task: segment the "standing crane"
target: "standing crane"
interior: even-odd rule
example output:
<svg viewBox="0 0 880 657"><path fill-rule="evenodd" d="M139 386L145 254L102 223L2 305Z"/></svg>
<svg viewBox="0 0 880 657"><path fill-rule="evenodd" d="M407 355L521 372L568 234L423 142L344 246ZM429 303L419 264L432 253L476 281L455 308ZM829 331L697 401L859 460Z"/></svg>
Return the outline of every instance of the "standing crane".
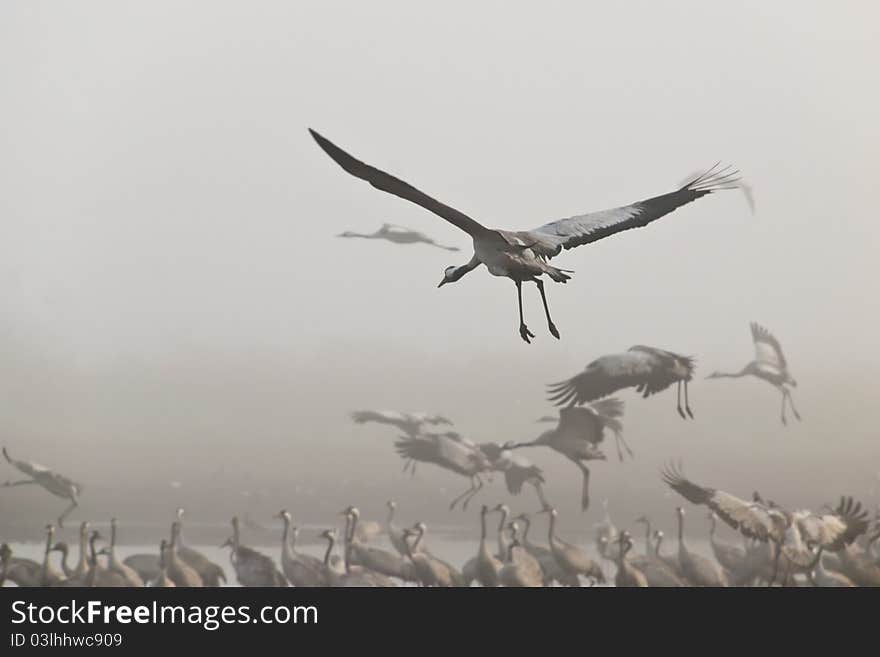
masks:
<svg viewBox="0 0 880 657"><path fill-rule="evenodd" d="M634 387L644 398L660 392L677 382L677 411L682 418L693 417L688 398L688 384L692 379L695 367L694 358L649 346L635 345L626 352L601 356L587 365L584 371L567 380L548 386L549 399L558 406L576 406L595 400L625 388ZM685 406L682 410L682 387L684 391Z"/></svg>
<svg viewBox="0 0 880 657"><path fill-rule="evenodd" d="M506 587L542 587L544 583L544 574L538 560L525 549L518 539L519 524L513 520L509 525L511 536L511 544L505 561L498 573L498 577L501 584Z"/></svg>
<svg viewBox="0 0 880 657"><path fill-rule="evenodd" d="M394 176L358 160L313 130L309 131L323 151L348 173L369 183L376 188L414 203L439 216L471 236L475 255L464 265L447 267L438 287L455 282L484 263L492 276L510 278L516 286L519 310L519 334L527 344L534 336L524 322L522 306L522 283L535 282L541 296L549 332L558 339L560 334L551 318L544 289L543 275L560 284L570 280L570 271L551 266L547 262L563 250L594 242L625 230L645 226L678 208L713 192L731 188L739 181L738 172L716 166L672 192L618 208L574 216L545 224L530 231L512 231L487 228L467 215L434 199Z"/></svg>
<svg viewBox="0 0 880 657"><path fill-rule="evenodd" d="M7 450L4 446L1 451L6 460L17 469L31 478L15 481L6 481L2 486L7 487L35 484L40 486L57 497L70 500L70 504L58 518L58 526L63 528L63 522L66 517L78 504L79 497L82 491L82 486L68 478L53 471L48 468L37 463L12 459L9 455Z"/></svg>
<svg viewBox="0 0 880 657"><path fill-rule="evenodd" d="M605 582L605 578L600 566L594 561L580 548L558 538L555 533L557 514L556 508L548 507L538 513L549 513L548 540L551 551L559 566L566 572L574 576L583 576L592 581Z"/></svg>
<svg viewBox="0 0 880 657"><path fill-rule="evenodd" d="M786 401L790 407L796 419L800 421L801 417L794 405L789 386L797 388L797 383L789 371L788 365L779 342L767 329L752 321L750 326L755 349L755 359L750 362L739 372L728 373L715 371L706 378L736 378L751 376L761 379L774 386L782 394L781 419L783 425L787 425L786 414Z"/></svg>

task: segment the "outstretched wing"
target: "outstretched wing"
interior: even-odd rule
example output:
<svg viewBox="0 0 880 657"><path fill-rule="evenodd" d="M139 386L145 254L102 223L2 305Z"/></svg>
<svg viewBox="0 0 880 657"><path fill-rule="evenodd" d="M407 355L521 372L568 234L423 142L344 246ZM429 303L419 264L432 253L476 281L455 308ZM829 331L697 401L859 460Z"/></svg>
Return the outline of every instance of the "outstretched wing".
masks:
<svg viewBox="0 0 880 657"><path fill-rule="evenodd" d="M774 525L770 515L765 508L758 504L746 501L723 491L698 485L685 478L679 468L669 464L661 473L665 483L691 503L708 506L720 518L731 527L738 530L746 537L766 541L773 533Z"/></svg>
<svg viewBox="0 0 880 657"><path fill-rule="evenodd" d="M851 543L868 528L868 512L862 508L861 504L850 497L842 497L838 506L832 513L820 515L812 513L796 516L798 527L804 538L831 551L835 551Z"/></svg>
<svg viewBox="0 0 880 657"><path fill-rule="evenodd" d="M766 363L783 371L788 367L780 344L776 338L765 328L753 321L750 326L755 348L755 359L760 363Z"/></svg>
<svg viewBox="0 0 880 657"><path fill-rule="evenodd" d="M536 486L536 487L545 482L541 469L533 464L522 456L512 454L510 451L503 451L499 459L493 465L499 469L503 470L507 489L510 493L515 495L521 492L523 484L528 482Z"/></svg>
<svg viewBox="0 0 880 657"><path fill-rule="evenodd" d="M463 213L440 202L401 180L389 174L358 160L313 130L309 129L311 135L325 152L346 171L356 177L366 181L376 188L414 203L443 218L473 236L490 231L480 224Z"/></svg>
<svg viewBox="0 0 880 657"><path fill-rule="evenodd" d="M628 351L624 353L603 356L590 363L583 372L567 380L548 386L549 399L559 406L581 404L595 400L627 387L643 385L649 380L657 364L656 358L650 353L643 351Z"/></svg>
<svg viewBox="0 0 880 657"><path fill-rule="evenodd" d="M708 171L692 180L676 191L625 206L571 217L551 222L529 232L539 241L538 247L543 255L551 257L560 253L563 248L568 249L596 241L622 231L645 226L680 207L708 194L721 190L734 189L739 181L739 172L728 167L720 168L717 164Z"/></svg>
<svg viewBox="0 0 880 657"><path fill-rule="evenodd" d="M37 463L14 459L10 457L5 447L3 447L2 452L5 459L14 467L23 473L32 477L51 472L49 468Z"/></svg>

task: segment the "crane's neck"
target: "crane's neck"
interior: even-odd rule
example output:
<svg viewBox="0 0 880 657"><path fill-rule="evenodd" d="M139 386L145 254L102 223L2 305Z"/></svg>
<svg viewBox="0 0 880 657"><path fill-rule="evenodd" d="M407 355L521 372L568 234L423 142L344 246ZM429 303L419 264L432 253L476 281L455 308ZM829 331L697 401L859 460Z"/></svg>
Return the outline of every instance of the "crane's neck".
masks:
<svg viewBox="0 0 880 657"><path fill-rule="evenodd" d="M115 520L111 521L111 537L109 549L109 559L111 563L116 563L115 549L117 528Z"/></svg>
<svg viewBox="0 0 880 657"><path fill-rule="evenodd" d="M650 520L645 520L646 528L646 555L649 557L656 556L652 554L652 544L651 537L652 533Z"/></svg>
<svg viewBox="0 0 880 657"><path fill-rule="evenodd" d="M290 529L290 522L286 515L283 518L284 522L284 526L282 538L282 553L285 559L293 559L293 550L290 539L291 534Z"/></svg>
<svg viewBox="0 0 880 657"><path fill-rule="evenodd" d="M329 567L330 555L331 557L335 542L331 536L327 536L328 544L324 557L323 562L325 567Z"/></svg>
<svg viewBox="0 0 880 657"><path fill-rule="evenodd" d="M687 551L686 550L684 543L683 525L684 521L684 517L682 513L678 513L678 534L679 552Z"/></svg>
<svg viewBox="0 0 880 657"><path fill-rule="evenodd" d="M521 520L523 524L522 537L522 542L525 546L529 545L528 534L529 533L531 520L527 517L522 517Z"/></svg>
<svg viewBox="0 0 880 657"><path fill-rule="evenodd" d="M715 372L707 378L739 378L744 377L750 374L749 366L748 365L738 372Z"/></svg>
<svg viewBox="0 0 880 657"><path fill-rule="evenodd" d="M555 543L555 523L556 521L555 514L551 513L549 516L548 529L548 541L552 547Z"/></svg>
<svg viewBox="0 0 880 657"><path fill-rule="evenodd" d="M481 514L481 532L480 543L481 547L485 546L487 534L486 512L484 510Z"/></svg>
<svg viewBox="0 0 880 657"><path fill-rule="evenodd" d="M69 549L66 543L60 543L59 549L62 555L61 562L62 569L66 576L69 577L73 575L74 571L70 567L68 563Z"/></svg>
<svg viewBox="0 0 880 657"><path fill-rule="evenodd" d="M235 553L238 553L240 546L240 538L239 525L237 521L233 523L233 548ZM179 534L179 525L178 527L178 532L175 537L175 544L176 546L176 541Z"/></svg>
<svg viewBox="0 0 880 657"><path fill-rule="evenodd" d="M76 570L82 573L86 571L88 563L87 557L88 541L87 533L81 530L79 542L79 555Z"/></svg>
<svg viewBox="0 0 880 657"><path fill-rule="evenodd" d="M395 507L389 504L386 524L390 534L394 527L393 523L395 512Z"/></svg>
<svg viewBox="0 0 880 657"><path fill-rule="evenodd" d="M49 558L52 544L53 533L50 529L47 532L45 547L44 552L44 556L43 565L44 569L48 567L49 562Z"/></svg>
<svg viewBox="0 0 880 657"><path fill-rule="evenodd" d="M628 541L618 542L617 559L618 566L621 570L625 570L625 557L629 547Z"/></svg>

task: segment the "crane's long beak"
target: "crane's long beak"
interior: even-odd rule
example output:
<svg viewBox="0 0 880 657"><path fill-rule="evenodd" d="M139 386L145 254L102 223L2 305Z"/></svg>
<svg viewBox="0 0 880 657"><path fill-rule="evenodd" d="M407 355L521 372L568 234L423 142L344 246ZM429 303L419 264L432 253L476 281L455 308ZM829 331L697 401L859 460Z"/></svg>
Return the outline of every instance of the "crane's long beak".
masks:
<svg viewBox="0 0 880 657"><path fill-rule="evenodd" d="M439 288L448 282L447 281L445 277L440 281L440 282L437 287Z"/></svg>

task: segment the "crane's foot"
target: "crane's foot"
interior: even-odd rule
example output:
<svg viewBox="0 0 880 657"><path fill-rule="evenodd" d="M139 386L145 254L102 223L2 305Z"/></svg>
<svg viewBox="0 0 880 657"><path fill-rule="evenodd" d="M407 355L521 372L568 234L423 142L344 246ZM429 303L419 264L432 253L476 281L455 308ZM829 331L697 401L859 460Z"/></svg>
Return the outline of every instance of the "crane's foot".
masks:
<svg viewBox="0 0 880 657"><path fill-rule="evenodd" d="M800 415L796 410L792 409L793 413L795 417L798 421L801 421L801 417Z"/></svg>
<svg viewBox="0 0 880 657"><path fill-rule="evenodd" d="M519 330L520 335L525 342L530 344L530 339L535 337L524 323L521 323Z"/></svg>
<svg viewBox="0 0 880 657"><path fill-rule="evenodd" d="M548 326L550 332L556 339L560 339L560 334L558 330L555 325L551 322Z"/></svg>
<svg viewBox="0 0 880 657"><path fill-rule="evenodd" d="M677 407L677 411L679 415L680 415L682 419L687 419L685 414L681 406L680 405Z"/></svg>
<svg viewBox="0 0 880 657"><path fill-rule="evenodd" d="M785 417L783 415L781 419L783 426L787 426L787 421Z"/></svg>
<svg viewBox="0 0 880 657"><path fill-rule="evenodd" d="M694 419L694 416L692 412L690 407L686 405L685 408L687 415L692 419Z"/></svg>

